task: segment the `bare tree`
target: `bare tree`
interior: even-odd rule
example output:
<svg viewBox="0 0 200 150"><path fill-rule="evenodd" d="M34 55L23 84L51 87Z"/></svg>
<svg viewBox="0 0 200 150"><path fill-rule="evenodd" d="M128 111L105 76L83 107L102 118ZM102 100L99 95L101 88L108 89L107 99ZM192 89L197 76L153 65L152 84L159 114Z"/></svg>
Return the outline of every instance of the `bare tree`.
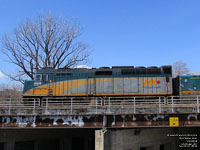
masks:
<svg viewBox="0 0 200 150"><path fill-rule="evenodd" d="M78 42L78 38L81 34L83 30L82 29L77 21L78 20L66 20L56 17L55 18L51 13L42 16L38 16L35 20L31 20L27 19L24 23L19 24L18 28L15 28L13 34L5 34L2 40L3 48L3 52L7 57L9 62L17 66L18 70L16 75L6 74L12 79L18 81L23 82L26 77L33 79L34 72L38 69L47 67L58 68L68 68L73 67L81 62L86 61L89 56L88 45L82 42Z"/></svg>
<svg viewBox="0 0 200 150"><path fill-rule="evenodd" d="M174 63L173 64L173 76L175 77L179 75L188 74L190 71L188 68L186 63L182 61L178 61Z"/></svg>

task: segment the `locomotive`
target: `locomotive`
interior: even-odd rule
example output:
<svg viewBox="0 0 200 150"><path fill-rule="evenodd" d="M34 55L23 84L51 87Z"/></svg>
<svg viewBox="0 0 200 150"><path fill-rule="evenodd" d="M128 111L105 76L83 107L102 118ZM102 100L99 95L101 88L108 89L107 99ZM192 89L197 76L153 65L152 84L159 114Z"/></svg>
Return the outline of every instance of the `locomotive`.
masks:
<svg viewBox="0 0 200 150"><path fill-rule="evenodd" d="M23 97L59 97L63 96L74 97L81 96L85 97L90 96L132 96L141 95L145 96L154 95L172 95L173 92L172 87L172 71L171 66L151 67L146 68L144 67L123 66L113 66L112 68L106 67L88 69L84 68L64 69L55 69L47 68L38 70L35 75L35 79L30 81L26 81L24 85L23 93Z"/></svg>
<svg viewBox="0 0 200 150"><path fill-rule="evenodd" d="M172 66L162 66L158 67L154 66L150 67L119 66L118 66L114 66L110 68L109 67L93 68L89 69L85 68L75 68L71 69L67 68L58 69L48 68L41 69L36 72L34 80L25 81L23 91L23 97L26 98L34 97L38 98L49 97L86 97L90 96L95 97L102 96L100 97L111 96L166 96L175 95L200 94L200 76L179 76L173 79L172 76Z"/></svg>

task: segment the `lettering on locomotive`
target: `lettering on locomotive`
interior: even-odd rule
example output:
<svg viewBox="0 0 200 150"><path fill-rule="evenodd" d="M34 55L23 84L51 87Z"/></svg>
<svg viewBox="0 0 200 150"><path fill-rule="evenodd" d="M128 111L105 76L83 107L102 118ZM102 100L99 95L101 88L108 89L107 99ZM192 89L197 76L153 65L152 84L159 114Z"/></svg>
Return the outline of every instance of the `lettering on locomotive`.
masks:
<svg viewBox="0 0 200 150"><path fill-rule="evenodd" d="M142 80L142 85L145 86L152 86L152 85L156 86L156 80Z"/></svg>

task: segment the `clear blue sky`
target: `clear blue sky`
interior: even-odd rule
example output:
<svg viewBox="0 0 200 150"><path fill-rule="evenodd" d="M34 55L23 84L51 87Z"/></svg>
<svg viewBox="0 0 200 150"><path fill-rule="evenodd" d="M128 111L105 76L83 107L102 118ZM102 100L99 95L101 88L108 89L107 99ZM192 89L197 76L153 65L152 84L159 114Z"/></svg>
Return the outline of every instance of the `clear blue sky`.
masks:
<svg viewBox="0 0 200 150"><path fill-rule="evenodd" d="M81 25L85 27L85 30L80 39L92 46L93 51L90 62L88 65L92 67L122 65L145 66L158 66L172 64L176 61L182 60L188 64L188 68L195 71L200 71L199 59L200 57L200 0L118 0L55 0L0 0L0 36L13 30L22 21L27 18L34 18L39 14L51 11L53 14L61 16L65 18L74 17L79 20ZM16 69L1 60L4 58L1 55L0 66L0 70L7 70L11 71Z"/></svg>

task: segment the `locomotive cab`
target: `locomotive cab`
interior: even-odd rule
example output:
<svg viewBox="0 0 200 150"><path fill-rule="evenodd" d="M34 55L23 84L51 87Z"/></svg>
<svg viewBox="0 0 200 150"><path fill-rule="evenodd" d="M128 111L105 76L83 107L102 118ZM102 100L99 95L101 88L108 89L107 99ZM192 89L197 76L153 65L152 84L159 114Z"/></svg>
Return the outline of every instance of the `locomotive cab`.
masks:
<svg viewBox="0 0 200 150"><path fill-rule="evenodd" d="M45 95L51 96L52 94L52 83L54 80L54 75L52 73L42 72L41 73L41 69L38 73L37 71L36 74L34 76L34 80L25 81L23 91L23 97L38 97L47 96Z"/></svg>

